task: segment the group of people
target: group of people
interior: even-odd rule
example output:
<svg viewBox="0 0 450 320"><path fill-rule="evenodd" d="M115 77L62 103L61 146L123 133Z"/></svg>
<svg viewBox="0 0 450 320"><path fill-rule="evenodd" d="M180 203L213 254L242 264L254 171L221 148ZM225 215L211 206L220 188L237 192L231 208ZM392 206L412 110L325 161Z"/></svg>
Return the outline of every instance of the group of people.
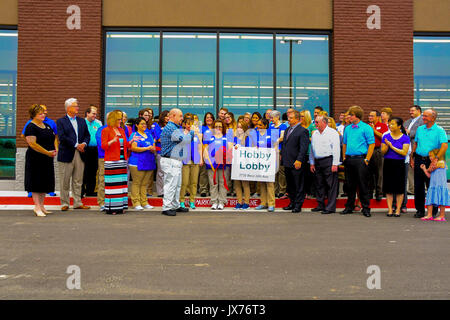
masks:
<svg viewBox="0 0 450 320"><path fill-rule="evenodd" d="M44 194L54 192L55 184L53 158L57 157L60 182L61 210L66 211L70 206L69 189L74 199L73 209L90 209L82 203L83 196L96 196L101 210L108 214L122 214L128 209L128 184L131 179L131 203L135 210L153 209L148 200L155 188L157 196L163 197L162 213L171 216L194 209L196 196L211 196L211 210L223 210L229 195L237 196L236 211L249 209L251 195L259 195L261 202L254 210L275 211L275 198L289 198L289 205L282 209L299 213L307 197L316 197L318 206L311 211L327 214L336 212L336 202L339 192L339 177L344 174L343 192L348 198L342 214L350 214L359 207L364 216L370 217L370 199L380 200L385 194L388 206L387 215L399 217L405 211L408 193L414 193L416 212L415 217L425 220L445 221L445 207L449 203L444 156L447 148L447 136L444 130L436 124L437 112L431 108L423 112L418 105L410 108L411 118L404 122L401 118L393 116L391 108L370 111L367 123L363 122L364 111L358 106L353 106L339 115L338 123L319 106L315 108L312 116L308 110L289 109L283 115L277 110L268 110L262 115L258 112L243 114L236 119L234 114L222 107L216 117L207 111L201 123L197 115L175 109L163 111L155 118L152 109L140 110L137 118L128 120L126 113L118 109L107 113L105 126L97 118L97 108L91 105L85 112L85 118L78 116L79 106L75 97L65 101L66 115L55 122L47 117L46 106L33 104L29 110L30 120L24 127L23 135L29 146L26 155L25 178L25 190L31 192L35 205L34 211L37 216L45 216L48 212L44 206ZM273 148L277 154L275 182L230 180L233 151L242 147ZM433 207L441 207L439 217L433 216Z"/></svg>

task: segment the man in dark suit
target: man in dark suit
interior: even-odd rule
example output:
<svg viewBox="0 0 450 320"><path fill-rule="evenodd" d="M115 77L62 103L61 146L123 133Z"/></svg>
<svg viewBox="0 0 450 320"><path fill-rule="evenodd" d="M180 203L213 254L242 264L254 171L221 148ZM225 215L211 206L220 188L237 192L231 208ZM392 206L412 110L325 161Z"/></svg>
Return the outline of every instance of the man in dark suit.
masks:
<svg viewBox="0 0 450 320"><path fill-rule="evenodd" d="M77 100L74 98L66 99L65 106L67 115L57 120L57 127L60 145L57 158L58 162L60 178L60 189L61 211L67 211L70 204L70 198L69 193L71 179L72 181L72 193L74 200L74 209L88 209L91 207L83 205L81 201L81 189L83 180L84 164L82 156L90 140L90 136L85 119L76 117L79 109Z"/></svg>
<svg viewBox="0 0 450 320"><path fill-rule="evenodd" d="M302 205L305 199L304 184L304 168L303 164L306 163L306 157L308 152L309 140L309 135L308 130L302 127L300 123L300 112L296 110L288 114L288 120L290 127L285 132L283 144L281 152L281 165L285 167L285 171L287 186L287 190L290 200L290 204L282 209L287 210L292 210L293 213L301 212Z"/></svg>

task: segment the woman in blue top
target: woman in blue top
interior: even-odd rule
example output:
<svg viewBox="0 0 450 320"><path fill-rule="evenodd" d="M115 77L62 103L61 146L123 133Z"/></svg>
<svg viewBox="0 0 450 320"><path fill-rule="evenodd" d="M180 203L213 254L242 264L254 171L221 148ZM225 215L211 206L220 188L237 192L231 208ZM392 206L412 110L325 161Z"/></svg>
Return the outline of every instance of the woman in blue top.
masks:
<svg viewBox="0 0 450 320"><path fill-rule="evenodd" d="M225 205L227 202L227 191L229 190L228 183L230 179L230 169L232 144L227 143L225 123L218 119L214 121L214 129L213 134L209 140L204 139L204 142L207 146L204 151L204 160L208 174L210 189L212 208L214 210L223 210Z"/></svg>
<svg viewBox="0 0 450 320"><path fill-rule="evenodd" d="M182 182L180 192L180 206L185 208L185 195L187 190L189 193L189 205L191 209L196 209L195 204L195 196L196 198L200 166L203 166L202 151L202 138L198 127L195 127L193 118L185 118L182 123L183 128L189 131L194 131L194 136L190 143L186 147L183 152L183 156L182 163L183 161L182 174Z"/></svg>
<svg viewBox="0 0 450 320"><path fill-rule="evenodd" d="M278 145L272 142L271 131L269 128L269 122L266 118L261 118L257 123L257 128L251 136L251 143L253 147L264 148L274 148ZM274 212L275 204L275 186L274 182L258 182L261 195L261 204L254 209L259 210L267 209L268 212Z"/></svg>
<svg viewBox="0 0 450 320"><path fill-rule="evenodd" d="M213 126L215 119L214 115L210 112L207 112L204 117L203 124L201 128L202 138L203 145L205 146L205 140L208 141L211 139L213 129ZM209 184L207 172L205 165L201 165L199 172L199 192L202 197L206 197L209 192Z"/></svg>
<svg viewBox="0 0 450 320"><path fill-rule="evenodd" d="M237 198L237 203L234 210L246 210L249 208L250 194L250 188L249 181L243 180L234 180L234 186ZM234 141L235 149L238 149L239 146L250 147L250 140L248 134L247 136L248 125L246 121L242 119L238 121L237 125L236 134Z"/></svg>
<svg viewBox="0 0 450 320"><path fill-rule="evenodd" d="M155 157L154 152L156 151L154 139L147 129L147 121L141 117L136 120L135 127L135 132L133 132L131 138L134 137L135 141L131 145L131 155L128 164L132 178L131 197L133 207L137 210L152 209L153 207L148 203L147 194L147 190L150 180L153 180L153 175L156 168Z"/></svg>
<svg viewBox="0 0 450 320"><path fill-rule="evenodd" d="M400 217L401 205L404 196L405 166L405 158L408 153L408 150L410 146L410 140L403 126L403 120L400 118L392 118L389 122L390 133L385 134L382 138L381 151L384 155L383 172L383 192L386 193L386 197L388 208L387 216L392 217L393 215L393 211L392 207L394 194L396 194L396 199L397 207L395 217Z"/></svg>
<svg viewBox="0 0 450 320"><path fill-rule="evenodd" d="M150 131L153 138L155 142L156 152L156 161L157 165L156 180L156 190L158 197L163 197L164 184L163 183L164 173L162 172L160 163L161 157L160 152L161 154L161 134L162 130L169 120L168 113L169 115L169 111L163 110L159 116L158 122L153 122ZM148 189L147 194L152 195L153 193L153 182L151 182Z"/></svg>

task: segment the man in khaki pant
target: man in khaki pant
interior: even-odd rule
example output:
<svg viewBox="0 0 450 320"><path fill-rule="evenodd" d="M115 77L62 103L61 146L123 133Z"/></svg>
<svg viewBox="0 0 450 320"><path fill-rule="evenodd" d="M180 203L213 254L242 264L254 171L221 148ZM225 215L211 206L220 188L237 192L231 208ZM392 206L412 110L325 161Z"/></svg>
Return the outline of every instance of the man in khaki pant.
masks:
<svg viewBox="0 0 450 320"><path fill-rule="evenodd" d="M84 169L84 162L82 157L89 142L90 136L85 119L76 117L79 109L78 102L75 98L66 99L65 106L67 115L57 120L57 126L59 141L58 162L60 178L60 190L61 210L66 211L69 209L70 201L69 191L72 184L72 193L74 200L74 209L88 209L91 207L83 205L81 201L81 191Z"/></svg>

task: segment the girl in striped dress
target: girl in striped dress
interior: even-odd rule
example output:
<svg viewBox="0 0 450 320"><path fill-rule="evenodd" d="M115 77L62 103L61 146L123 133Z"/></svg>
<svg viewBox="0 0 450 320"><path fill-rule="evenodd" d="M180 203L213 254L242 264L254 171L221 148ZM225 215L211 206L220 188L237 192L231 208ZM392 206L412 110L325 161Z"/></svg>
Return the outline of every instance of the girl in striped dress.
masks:
<svg viewBox="0 0 450 320"><path fill-rule="evenodd" d="M120 125L122 121L122 113L119 109L108 113L107 122L108 127L103 130L101 135L102 147L105 151L105 213L114 215L124 213L128 206L127 165L128 151L129 145L135 140L128 142L124 131Z"/></svg>

